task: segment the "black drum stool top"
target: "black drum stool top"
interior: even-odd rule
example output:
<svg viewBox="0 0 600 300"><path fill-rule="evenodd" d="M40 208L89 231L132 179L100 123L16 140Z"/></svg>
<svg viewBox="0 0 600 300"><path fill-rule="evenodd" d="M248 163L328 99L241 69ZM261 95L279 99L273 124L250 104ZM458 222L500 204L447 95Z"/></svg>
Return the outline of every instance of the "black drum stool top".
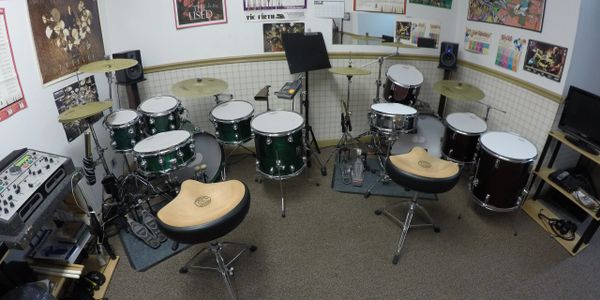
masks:
<svg viewBox="0 0 600 300"><path fill-rule="evenodd" d="M393 260L394 265L398 263L401 251L409 229L420 227L433 227L435 232L439 232L439 227L435 224L427 211L418 202L418 193L434 193L434 194L446 192L453 188L460 178L460 170L458 164L434 157L428 154L426 150L420 147L415 147L408 153L389 157L386 162L386 171L390 178L396 183L406 188L415 191L410 201L403 201L375 211L377 215L384 214L392 219L402 227L402 231ZM409 205L405 221L403 222L391 213L391 208L407 204ZM411 224L415 209L419 210L428 222L424 224Z"/></svg>

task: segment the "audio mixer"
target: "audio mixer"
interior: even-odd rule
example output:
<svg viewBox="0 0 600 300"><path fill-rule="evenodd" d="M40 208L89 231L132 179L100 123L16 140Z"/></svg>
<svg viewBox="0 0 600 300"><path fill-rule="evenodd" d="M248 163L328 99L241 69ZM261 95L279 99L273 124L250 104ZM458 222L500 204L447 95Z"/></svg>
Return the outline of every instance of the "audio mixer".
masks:
<svg viewBox="0 0 600 300"><path fill-rule="evenodd" d="M66 196L70 190L69 181L71 174L75 169L70 158L31 149L21 149L12 152L0 162L0 241L4 241L11 248L25 248L31 238L55 210L58 205Z"/></svg>

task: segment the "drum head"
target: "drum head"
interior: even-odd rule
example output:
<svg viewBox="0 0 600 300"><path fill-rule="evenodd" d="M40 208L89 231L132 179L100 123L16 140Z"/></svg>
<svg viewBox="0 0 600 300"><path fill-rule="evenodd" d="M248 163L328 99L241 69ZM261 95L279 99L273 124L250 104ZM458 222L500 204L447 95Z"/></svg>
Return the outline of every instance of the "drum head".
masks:
<svg viewBox="0 0 600 300"><path fill-rule="evenodd" d="M159 97L154 97L146 100L139 105L139 110L145 113L153 114L170 111L174 109L178 106L179 102L176 98L169 96L157 96Z"/></svg>
<svg viewBox="0 0 600 300"><path fill-rule="evenodd" d="M416 87L421 86L423 82L423 76L421 72L415 67L411 65L397 64L389 68L386 74L389 79L395 84L405 88Z"/></svg>
<svg viewBox="0 0 600 300"><path fill-rule="evenodd" d="M213 118L218 120L222 120L231 121L236 120L247 117L252 114L254 110L253 105L245 101L239 100L233 100L220 104L211 110L210 114Z"/></svg>
<svg viewBox="0 0 600 300"><path fill-rule="evenodd" d="M537 155L537 149L533 144L524 138L515 134L504 132L500 132L488 132L481 135L480 142L485 148L500 156L514 160L527 160L534 159Z"/></svg>
<svg viewBox="0 0 600 300"><path fill-rule="evenodd" d="M251 122L251 127L253 131L269 134L280 134L292 132L300 128L304 125L304 118L298 113L290 111L267 111L256 116Z"/></svg>
<svg viewBox="0 0 600 300"><path fill-rule="evenodd" d="M435 117L430 115L419 115L417 123L417 133L411 134L400 134L389 153L395 155L408 153L413 147L418 146L427 149L429 154L435 157L442 157L441 144L441 140L444 134L444 127L441 121Z"/></svg>
<svg viewBox="0 0 600 300"><path fill-rule="evenodd" d="M127 109L123 110L115 111L107 116L106 119L105 123L108 125L115 126L119 126L124 125L130 123L139 117L136 111Z"/></svg>
<svg viewBox="0 0 600 300"><path fill-rule="evenodd" d="M472 113L466 113L463 112L459 113L454 113L447 115L446 119L446 123L451 127L458 131L470 134L478 134L487 131L487 125L485 121Z"/></svg>
<svg viewBox="0 0 600 300"><path fill-rule="evenodd" d="M417 110L415 108L405 105L398 103L378 103L371 105L371 109L378 112L385 114L396 115L410 115L417 114Z"/></svg>
<svg viewBox="0 0 600 300"><path fill-rule="evenodd" d="M136 144L134 148L134 152L139 153L153 153L168 149L172 147L180 144L184 142L192 136L188 131L182 130L173 130L175 131L162 132L144 139Z"/></svg>

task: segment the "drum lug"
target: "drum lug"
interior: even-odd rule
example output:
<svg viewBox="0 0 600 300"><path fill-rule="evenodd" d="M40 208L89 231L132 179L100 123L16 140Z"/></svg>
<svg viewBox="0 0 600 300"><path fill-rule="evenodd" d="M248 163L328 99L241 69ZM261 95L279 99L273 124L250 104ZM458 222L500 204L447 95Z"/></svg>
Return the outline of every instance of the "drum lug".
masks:
<svg viewBox="0 0 600 300"><path fill-rule="evenodd" d="M276 164L277 166L281 166L281 162L282 164L281 160L276 160Z"/></svg>
<svg viewBox="0 0 600 300"><path fill-rule="evenodd" d="M174 120L174 116L173 115L169 115L168 120L173 121Z"/></svg>
<svg viewBox="0 0 600 300"><path fill-rule="evenodd" d="M114 147L118 146L117 145L115 141L113 141L112 143L111 141L111 146Z"/></svg>
<svg viewBox="0 0 600 300"><path fill-rule="evenodd" d="M171 124L170 127L171 130L175 130L175 125L173 124Z"/></svg>
<svg viewBox="0 0 600 300"><path fill-rule="evenodd" d="M500 164L500 162L497 158L495 161L494 168L498 169Z"/></svg>
<svg viewBox="0 0 600 300"><path fill-rule="evenodd" d="M237 141L238 138L239 140L239 134L238 133L234 133L236 134L234 135Z"/></svg>
<svg viewBox="0 0 600 300"><path fill-rule="evenodd" d="M140 165L141 167L145 167L147 165L147 161L145 159L141 159L140 161Z"/></svg>
<svg viewBox="0 0 600 300"><path fill-rule="evenodd" d="M154 124L155 122L154 118L149 118L149 124Z"/></svg>
<svg viewBox="0 0 600 300"><path fill-rule="evenodd" d="M158 131L154 128L152 128L151 131L152 134L156 134L157 132Z"/></svg>
<svg viewBox="0 0 600 300"><path fill-rule="evenodd" d="M288 142L291 143L294 141L292 136L290 135L287 139Z"/></svg>
<svg viewBox="0 0 600 300"><path fill-rule="evenodd" d="M183 152L181 152L180 150L178 151L177 152L178 157L183 157L183 155L184 157Z"/></svg>
<svg viewBox="0 0 600 300"><path fill-rule="evenodd" d="M132 139L130 142L130 143L133 147L136 143L135 139Z"/></svg>
<svg viewBox="0 0 600 300"><path fill-rule="evenodd" d="M219 131L215 131L215 133L216 137L220 137L220 132Z"/></svg>
<svg viewBox="0 0 600 300"><path fill-rule="evenodd" d="M269 170L270 174L274 174L274 169L272 166Z"/></svg>
<svg viewBox="0 0 600 300"><path fill-rule="evenodd" d="M488 202L490 198L490 194L486 194L486 196L484 200L485 204L486 203Z"/></svg>
<svg viewBox="0 0 600 300"><path fill-rule="evenodd" d="M271 145L272 141L270 138L267 138L266 141L266 145Z"/></svg>
<svg viewBox="0 0 600 300"><path fill-rule="evenodd" d="M217 126L219 126L217 122L212 123L214 124L215 129L219 127Z"/></svg>
<svg viewBox="0 0 600 300"><path fill-rule="evenodd" d="M295 167L292 165L290 165L289 168L291 172L294 172L295 171Z"/></svg>
<svg viewBox="0 0 600 300"><path fill-rule="evenodd" d="M171 169L173 169L174 164L175 165L177 165L178 161L177 158L172 158L174 159L170 159L169 161Z"/></svg>
<svg viewBox="0 0 600 300"><path fill-rule="evenodd" d="M472 185L473 187L477 187L478 185L478 180L479 182L478 178L474 178L472 181Z"/></svg>
<svg viewBox="0 0 600 300"><path fill-rule="evenodd" d="M114 131L110 130L109 133L111 137L114 136Z"/></svg>
<svg viewBox="0 0 600 300"><path fill-rule="evenodd" d="M518 198L518 202L517 205L520 205L527 197L529 192L525 187L521 192L521 193Z"/></svg>
<svg viewBox="0 0 600 300"><path fill-rule="evenodd" d="M160 158L158 160L159 164L163 165L164 163L164 161L162 157L158 157Z"/></svg>
<svg viewBox="0 0 600 300"><path fill-rule="evenodd" d="M232 129L237 131L238 129L238 124L236 123L234 123L233 127L234 128Z"/></svg>
<svg viewBox="0 0 600 300"><path fill-rule="evenodd" d="M134 130L135 129L132 128L128 129L128 133L131 135L132 134L134 134Z"/></svg>
<svg viewBox="0 0 600 300"><path fill-rule="evenodd" d="M450 149L448 153L448 156L452 156L454 151L453 149Z"/></svg>
<svg viewBox="0 0 600 300"><path fill-rule="evenodd" d="M259 160L256 160L255 163L256 166L260 166L260 164Z"/></svg>
<svg viewBox="0 0 600 300"><path fill-rule="evenodd" d="M456 131L455 133L454 131L452 135L452 140L455 140L457 135Z"/></svg>
<svg viewBox="0 0 600 300"><path fill-rule="evenodd" d="M305 164L307 161L307 157L305 156L303 156L302 159Z"/></svg>
<svg viewBox="0 0 600 300"><path fill-rule="evenodd" d="M191 150L194 150L195 148L195 144L193 143L192 142L189 146Z"/></svg>

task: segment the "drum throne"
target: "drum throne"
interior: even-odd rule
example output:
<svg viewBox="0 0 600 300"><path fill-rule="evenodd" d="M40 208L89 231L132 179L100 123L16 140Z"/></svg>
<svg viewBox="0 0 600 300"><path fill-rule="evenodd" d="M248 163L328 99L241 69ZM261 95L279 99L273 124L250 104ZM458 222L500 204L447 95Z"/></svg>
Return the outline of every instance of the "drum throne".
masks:
<svg viewBox="0 0 600 300"><path fill-rule="evenodd" d="M181 186L181 190L177 196L157 213L159 227L166 236L178 243L196 244L209 242L208 246L202 249L183 267L178 272L187 273L189 269L211 270L220 273L226 285L230 298L236 298L236 293L233 287L231 279L234 269L231 265L247 250L253 253L257 248L253 245L231 242L220 242L216 240L224 236L236 228L244 219L248 212L250 205L250 194L247 186L242 182L235 180L231 180L223 182L206 184L193 180L185 180ZM194 265L208 249L216 259L216 267ZM239 250L228 263L223 256L223 248L231 246Z"/></svg>
<svg viewBox="0 0 600 300"><path fill-rule="evenodd" d="M418 197L419 193L442 193L451 190L456 184L460 177L459 166L455 163L440 159L429 155L426 150L420 147L414 147L411 151L405 154L390 156L386 163L386 170L389 176L394 182L407 188L414 192L412 198L408 201L403 201L374 211L376 215L384 214L401 226L402 230L393 259L393 264L397 264L399 260L401 251L409 229L413 228L428 227L433 227L435 232L439 232L439 227L435 224L427 211L418 202ZM406 214L405 222L403 222L391 213L390 209L406 204L410 205ZM419 224L412 224L412 221L415 209L419 209L429 223Z"/></svg>

